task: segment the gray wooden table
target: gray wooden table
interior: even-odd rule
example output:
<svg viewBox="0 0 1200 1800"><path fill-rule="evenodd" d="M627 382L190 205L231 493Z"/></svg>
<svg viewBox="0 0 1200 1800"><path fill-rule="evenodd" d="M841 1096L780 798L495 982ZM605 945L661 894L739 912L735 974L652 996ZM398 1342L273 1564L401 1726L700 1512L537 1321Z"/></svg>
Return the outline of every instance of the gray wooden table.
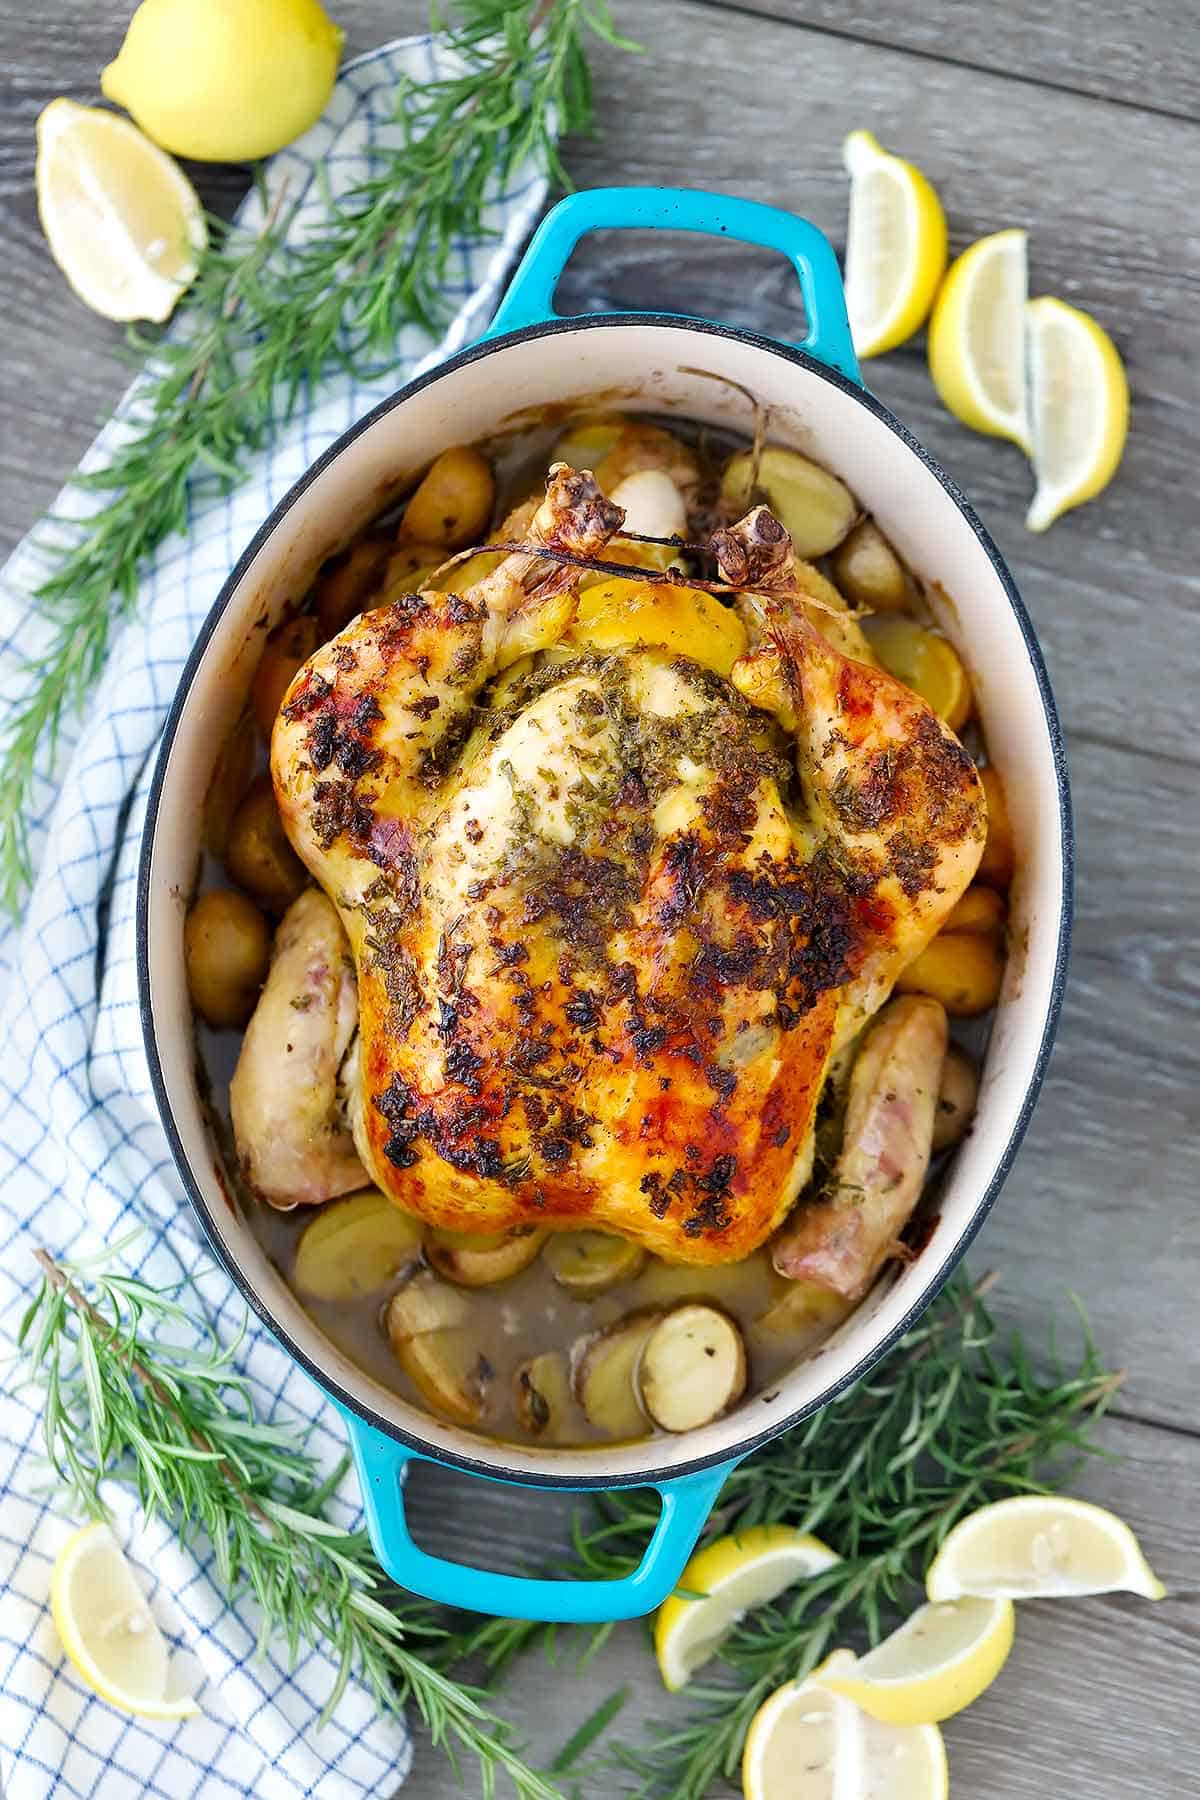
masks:
<svg viewBox="0 0 1200 1800"><path fill-rule="evenodd" d="M1106 1354L1130 1376L1104 1437L1123 1461L1089 1468L1080 1490L1119 1509L1137 1529L1173 1594L1157 1608L1121 1597L1028 1608L1009 1668L982 1702L947 1727L955 1793L981 1800L1200 1796L1200 1349L1200 935L1197 930L1200 746L1195 727L1200 677L1200 399L1196 198L1200 190L1200 24L1191 0L1067 0L1067 4L808 0L616 0L620 24L647 47L641 59L596 54L599 138L570 147L577 182L683 183L750 195L806 213L842 245L846 196L838 149L847 130L864 124L926 169L945 199L954 250L1000 226L1029 227L1033 291L1059 294L1095 312L1117 339L1131 376L1135 412L1121 476L1103 499L1034 539L1022 527L1030 474L1016 449L968 434L936 404L919 340L868 369L869 381L970 493L1009 560L1042 635L1070 741L1080 846L1079 909L1069 1001L1051 1074L1026 1145L973 1258L1003 1270L998 1309L1036 1335L1069 1288L1082 1297ZM5 278L0 285L0 551L16 540L48 500L126 380L115 331L77 305L48 258L32 196L33 118L53 94L95 99L97 71L117 47L131 0L93 1L4 19L0 159ZM790 273L767 257L680 239L664 248L632 237L587 244L566 276L564 305L664 304L790 336L798 325ZM530 1661L510 1682L504 1703L538 1753L551 1753L616 1684L637 1683L623 1728L666 1711L639 1628L627 1627L583 1676ZM417 1483L415 1526L434 1546L515 1567L565 1526L565 1502L433 1476ZM334 4L354 51L421 23L422 9L409 0ZM436 1800L470 1790L422 1743L408 1791ZM210 201L227 206L240 189L235 175L207 171L201 180Z"/></svg>

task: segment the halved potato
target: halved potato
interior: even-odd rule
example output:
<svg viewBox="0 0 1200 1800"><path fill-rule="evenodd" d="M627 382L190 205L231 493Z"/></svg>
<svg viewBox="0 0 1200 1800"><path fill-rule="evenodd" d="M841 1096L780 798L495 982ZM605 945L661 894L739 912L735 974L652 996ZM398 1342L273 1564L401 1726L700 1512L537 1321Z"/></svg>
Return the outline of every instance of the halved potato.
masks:
<svg viewBox="0 0 1200 1800"><path fill-rule="evenodd" d="M663 1315L657 1309L639 1309L577 1345L573 1381L575 1396L591 1424L616 1439L638 1438L646 1434L647 1420L636 1387L636 1370L647 1338Z"/></svg>
<svg viewBox="0 0 1200 1800"><path fill-rule="evenodd" d="M829 553L846 537L859 515L859 505L847 487L830 471L793 450L769 446L761 451L755 481L754 456L750 449L736 453L727 464L722 479L722 498L738 517L759 501L765 501L790 535L795 553L806 560Z"/></svg>
<svg viewBox="0 0 1200 1800"><path fill-rule="evenodd" d="M613 448L626 426L626 419L620 414L593 413L582 415L571 421L555 443L549 459L550 463L563 462L578 470L586 469L595 471L596 467Z"/></svg>
<svg viewBox="0 0 1200 1800"><path fill-rule="evenodd" d="M470 1303L427 1271L414 1276L390 1301L384 1320L394 1355L428 1404L456 1422L470 1426L481 1422L494 1370L468 1326Z"/></svg>
<svg viewBox="0 0 1200 1800"><path fill-rule="evenodd" d="M513 1376L514 1411L521 1426L532 1435L553 1442L561 1441L569 1418L572 1402L570 1378L565 1358L559 1352L547 1352L527 1359L517 1366Z"/></svg>
<svg viewBox="0 0 1200 1800"><path fill-rule="evenodd" d="M738 1262L707 1265L672 1263L652 1255L638 1282L638 1298L642 1303L664 1308L688 1301L711 1303L741 1315L752 1314L767 1301L775 1279L765 1246Z"/></svg>
<svg viewBox="0 0 1200 1800"><path fill-rule="evenodd" d="M749 1328L751 1338L772 1347L785 1340L797 1353L814 1345L830 1333L852 1311L853 1303L831 1289L809 1281L790 1281L772 1305L752 1322Z"/></svg>
<svg viewBox="0 0 1200 1800"><path fill-rule="evenodd" d="M597 1231L552 1233L543 1253L543 1259L557 1283L579 1297L587 1297L601 1293L618 1283L636 1278L646 1263L647 1253L642 1247L626 1239Z"/></svg>
<svg viewBox="0 0 1200 1800"><path fill-rule="evenodd" d="M974 1062L959 1046L951 1045L948 1049L943 1065L934 1117L933 1151L942 1151L953 1147L964 1137L974 1114L978 1095L979 1077Z"/></svg>
<svg viewBox="0 0 1200 1800"><path fill-rule="evenodd" d="M385 1288L401 1271L419 1261L423 1236L419 1222L392 1203L385 1195L373 1187L328 1205L308 1225L299 1239L293 1269L294 1285L311 1298L330 1301L351 1301Z"/></svg>
<svg viewBox="0 0 1200 1800"><path fill-rule="evenodd" d="M398 1339L408 1339L438 1331L465 1325L471 1317L471 1304L460 1292L441 1281L431 1271L419 1271L394 1296L389 1306L387 1323L389 1335L394 1345Z"/></svg>
<svg viewBox="0 0 1200 1800"><path fill-rule="evenodd" d="M539 1253L548 1234L530 1226L519 1226L508 1232L492 1233L461 1233L438 1229L430 1234L426 1249L429 1262L450 1280L463 1287L480 1287L494 1284L513 1277L531 1264Z"/></svg>
<svg viewBox="0 0 1200 1800"><path fill-rule="evenodd" d="M723 1414L741 1397L747 1382L747 1360L741 1332L732 1317L714 1307L689 1303L671 1310L647 1336L636 1372L642 1404L652 1420L666 1430L676 1432L698 1428Z"/></svg>
<svg viewBox="0 0 1200 1800"><path fill-rule="evenodd" d="M184 930L185 967L191 1001L207 1022L216 1029L244 1028L251 1018L270 964L271 933L260 909L241 892L211 888L197 899L186 916Z"/></svg>
<svg viewBox="0 0 1200 1800"><path fill-rule="evenodd" d="M850 601L877 611L903 610L909 600L909 581L905 570L890 543L872 520L864 519L853 528L834 554L833 574L839 588Z"/></svg>

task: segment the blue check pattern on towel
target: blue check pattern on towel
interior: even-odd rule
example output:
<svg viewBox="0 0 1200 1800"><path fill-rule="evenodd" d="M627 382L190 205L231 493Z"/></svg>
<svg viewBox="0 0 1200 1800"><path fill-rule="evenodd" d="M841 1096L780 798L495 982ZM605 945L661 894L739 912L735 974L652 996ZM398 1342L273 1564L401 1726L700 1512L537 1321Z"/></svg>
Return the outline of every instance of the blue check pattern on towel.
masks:
<svg viewBox="0 0 1200 1800"><path fill-rule="evenodd" d="M87 1253L143 1227L125 1260L162 1290L195 1278L211 1325L226 1343L242 1328L245 1305L206 1249L172 1166L154 1106L140 1034L134 955L135 874L148 785L163 720L194 637L235 561L265 516L330 442L405 379L476 337L489 319L510 265L545 202L545 183L531 170L488 204L489 239L458 245L447 293L454 319L441 343L411 328L367 379L338 375L308 396L228 496L199 480L190 494L188 532L163 544L144 573L134 618L121 632L86 720L64 742L56 776L39 783L32 835L39 873L23 925L0 940L0 1333L11 1341L35 1284L34 1246L62 1255ZM6 1800L284 1800L385 1800L407 1773L412 1751L402 1723L379 1720L365 1691L349 1688L332 1723L316 1728L335 1670L324 1653L309 1652L290 1673L280 1655L255 1656L256 1618L249 1602L231 1612L215 1579L211 1553L185 1551L161 1523L149 1528L124 1490L111 1490L117 1528L202 1711L198 1719L162 1725L122 1716L89 1692L63 1658L46 1604L54 1555L77 1522L64 1517L42 1456L38 1395L7 1366L0 1412L0 1780ZM398 79L450 72L434 37L392 44L344 68L324 119L271 164L268 189L287 181L286 205L304 198L295 231L324 206L317 173L335 195L363 177L390 130ZM336 1413L257 1323L238 1354L263 1416L297 1423L307 1448L330 1468L345 1448ZM0 577L0 722L29 679L23 668L46 641L46 628L28 598L45 566L36 544L26 539ZM136 383L83 464L102 465L138 407ZM334 1507L345 1525L357 1519L358 1497L348 1482ZM56 511L85 520L89 499L68 489ZM241 214L250 230L262 221L256 195Z"/></svg>

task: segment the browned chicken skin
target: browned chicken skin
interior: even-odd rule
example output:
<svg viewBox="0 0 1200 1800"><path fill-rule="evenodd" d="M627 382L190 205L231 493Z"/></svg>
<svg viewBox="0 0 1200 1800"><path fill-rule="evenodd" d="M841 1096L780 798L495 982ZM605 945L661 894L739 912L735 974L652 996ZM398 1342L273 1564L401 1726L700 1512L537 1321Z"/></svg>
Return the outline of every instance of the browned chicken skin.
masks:
<svg viewBox="0 0 1200 1800"><path fill-rule="evenodd" d="M590 477L557 465L530 529L530 544L463 595L411 594L354 621L310 660L290 688L274 732L271 766L291 842L339 909L358 970L362 1090L356 1138L372 1177L401 1205L440 1227L488 1231L529 1223L610 1229L678 1261L715 1262L745 1257L779 1225L811 1168L814 1113L832 1058L886 997L896 973L931 936L972 877L985 835L981 788L969 757L923 703L892 679L833 650L790 601L790 544L762 508L715 542L731 585L757 588L762 641L725 680L686 658L650 648L535 659L510 678L496 712L480 712L479 697L498 670L557 643L574 614L574 571L537 554L542 546L595 556L623 521ZM790 736L803 799L797 805L781 727Z"/></svg>

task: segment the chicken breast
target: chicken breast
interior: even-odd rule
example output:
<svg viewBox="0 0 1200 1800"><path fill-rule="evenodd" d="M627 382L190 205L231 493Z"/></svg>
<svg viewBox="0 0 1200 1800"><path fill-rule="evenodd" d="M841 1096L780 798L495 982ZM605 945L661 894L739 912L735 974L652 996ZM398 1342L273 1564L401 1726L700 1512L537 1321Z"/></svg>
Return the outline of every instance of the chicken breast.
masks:
<svg viewBox="0 0 1200 1800"><path fill-rule="evenodd" d="M551 656L574 613L574 555L596 555L623 521L590 477L558 465L530 528L530 544L464 595L411 594L357 620L312 658L291 686L275 729L271 758L282 818L296 848L340 912L357 966L360 1013L360 1149L378 1186L434 1226L490 1232L524 1224L604 1227L678 1261L738 1260L761 1244L786 1214L811 1167L814 1114L832 1056L886 995L895 972L933 932L971 878L984 838L983 800L971 760L922 703L881 671L854 664L815 632L779 574L787 534L761 508L717 544L735 585L761 590L762 641L728 681L687 658L648 648ZM488 681L519 658L495 713L477 708Z"/></svg>

